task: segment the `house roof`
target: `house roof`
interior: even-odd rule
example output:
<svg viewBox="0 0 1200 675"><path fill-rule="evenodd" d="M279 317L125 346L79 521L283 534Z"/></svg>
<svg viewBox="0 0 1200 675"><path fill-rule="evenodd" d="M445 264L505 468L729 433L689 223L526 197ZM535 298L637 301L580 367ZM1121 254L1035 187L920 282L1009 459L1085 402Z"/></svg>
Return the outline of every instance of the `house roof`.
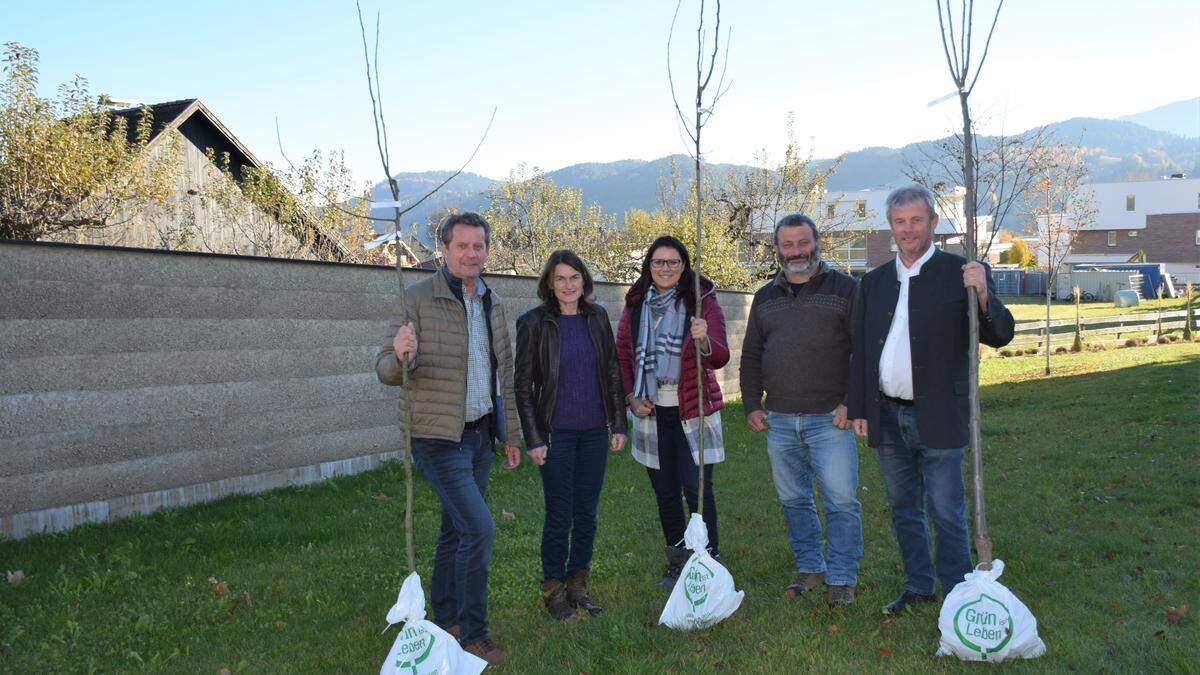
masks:
<svg viewBox="0 0 1200 675"><path fill-rule="evenodd" d="M235 175L240 175L240 168L251 166L264 170L270 169L253 155L250 151L217 117L200 99L192 98L114 110L111 114L126 120L126 134L130 144L137 141L137 125L144 108L152 112L152 127L146 150L151 150L167 136L164 131L177 130L187 121L197 116L233 148L229 161L235 170ZM349 253L339 240L325 232L310 221L306 223L312 231L315 240L334 254L340 261L349 258Z"/></svg>

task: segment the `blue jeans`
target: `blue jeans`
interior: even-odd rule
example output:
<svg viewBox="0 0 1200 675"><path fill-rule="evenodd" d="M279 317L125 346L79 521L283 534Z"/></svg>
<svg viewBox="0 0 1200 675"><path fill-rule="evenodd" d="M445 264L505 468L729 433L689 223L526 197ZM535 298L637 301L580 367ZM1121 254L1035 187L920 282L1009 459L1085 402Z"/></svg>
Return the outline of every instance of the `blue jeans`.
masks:
<svg viewBox="0 0 1200 675"><path fill-rule="evenodd" d="M413 459L442 503L442 522L435 555L430 597L434 622L445 628L459 623L463 645L489 637L487 615L488 568L493 548L494 522L485 500L493 449L489 430L483 425L477 429L465 429L459 442L417 438L412 441Z"/></svg>
<svg viewBox="0 0 1200 675"><path fill-rule="evenodd" d="M905 589L914 593L932 595L935 591L935 564L931 554L931 540L925 511L932 517L936 539L936 575L941 582L943 594L947 593L972 570L962 465L964 448L936 449L925 446L918 435L916 409L883 400L881 404L878 452L895 533L901 553L906 577Z"/></svg>
<svg viewBox="0 0 1200 675"><path fill-rule="evenodd" d="M856 495L858 466L856 444L852 430L840 430L832 424L832 414L792 414L769 412L767 440L775 487L788 527L790 542L798 571L804 573L826 573L826 584L855 586L863 549L861 507ZM828 551L823 557L822 531L813 496L813 478L819 483L827 525Z"/></svg>
<svg viewBox="0 0 1200 675"><path fill-rule="evenodd" d="M545 501L545 516L541 546L541 556L544 580L565 580L570 573L589 567L592 556L596 530L598 504L605 473L609 439L607 427L602 426L586 430L552 430L545 463L540 468Z"/></svg>

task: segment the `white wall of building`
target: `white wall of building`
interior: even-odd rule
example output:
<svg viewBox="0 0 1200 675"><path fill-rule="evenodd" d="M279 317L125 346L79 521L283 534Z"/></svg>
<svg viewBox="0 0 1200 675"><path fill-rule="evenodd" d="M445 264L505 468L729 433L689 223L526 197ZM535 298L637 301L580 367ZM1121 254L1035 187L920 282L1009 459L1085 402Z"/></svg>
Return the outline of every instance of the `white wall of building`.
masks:
<svg viewBox="0 0 1200 675"><path fill-rule="evenodd" d="M1084 231L1097 230L1119 230L1142 229L1146 228L1146 217L1151 215L1175 213L1200 213L1200 179L1163 179L1152 181L1140 181L1088 184L1087 189L1091 192L1097 212L1094 222L1080 229Z"/></svg>

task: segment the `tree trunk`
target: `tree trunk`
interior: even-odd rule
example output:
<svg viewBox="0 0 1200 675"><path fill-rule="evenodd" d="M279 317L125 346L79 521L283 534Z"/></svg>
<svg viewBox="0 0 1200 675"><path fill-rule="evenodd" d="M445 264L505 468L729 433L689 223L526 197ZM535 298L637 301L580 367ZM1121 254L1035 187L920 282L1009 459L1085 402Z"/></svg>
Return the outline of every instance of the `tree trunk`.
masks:
<svg viewBox="0 0 1200 675"><path fill-rule="evenodd" d="M984 494L983 469L980 424L981 412L979 398L978 370L979 366L979 304L976 290L968 288L969 351L969 368L968 379L970 420L969 425L972 462L973 512L973 526L979 563L981 569L990 569L992 561L992 543L987 529ZM972 130L968 101L968 92L960 88L959 95L963 122L964 178L966 193L964 201L964 215L966 220L964 229L966 257L970 260L976 259L977 230L976 215L976 193Z"/></svg>
<svg viewBox="0 0 1200 675"><path fill-rule="evenodd" d="M702 295L700 267L702 246L701 155L701 131L702 89L698 89L696 101L695 163L696 237L695 254L693 264L694 280L694 289L696 298L695 317L702 320ZM694 341L696 360L699 425L698 442L698 466L697 511L703 518L704 494L704 467L705 463L704 430L704 374L700 344ZM685 330L690 330L690 326L685 326Z"/></svg>
<svg viewBox="0 0 1200 675"><path fill-rule="evenodd" d="M1051 346L1050 335L1051 328L1050 324L1051 320L1051 297L1050 284L1051 278L1048 273L1045 297L1045 307L1046 311L1045 316L1046 317L1045 332L1046 339L1045 344L1045 363L1044 374L1048 376L1051 372L1050 359Z"/></svg>

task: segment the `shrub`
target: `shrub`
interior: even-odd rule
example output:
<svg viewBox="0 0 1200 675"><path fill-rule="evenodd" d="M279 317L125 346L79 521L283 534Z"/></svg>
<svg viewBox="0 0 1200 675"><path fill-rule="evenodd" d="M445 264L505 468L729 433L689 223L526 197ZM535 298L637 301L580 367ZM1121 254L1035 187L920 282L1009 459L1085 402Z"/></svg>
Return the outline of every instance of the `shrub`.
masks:
<svg viewBox="0 0 1200 675"><path fill-rule="evenodd" d="M1130 338L1124 341L1124 347L1135 347L1139 345L1139 340L1134 338Z"/></svg>
<svg viewBox="0 0 1200 675"><path fill-rule="evenodd" d="M1007 349L1003 349L998 353L1003 357L1010 357L1014 354L1011 350Z"/></svg>
<svg viewBox="0 0 1200 675"><path fill-rule="evenodd" d="M1069 352L1068 348L1064 346L1060 346L1054 349L1054 354L1064 354ZM1079 349L1072 348L1070 351L1079 351Z"/></svg>

